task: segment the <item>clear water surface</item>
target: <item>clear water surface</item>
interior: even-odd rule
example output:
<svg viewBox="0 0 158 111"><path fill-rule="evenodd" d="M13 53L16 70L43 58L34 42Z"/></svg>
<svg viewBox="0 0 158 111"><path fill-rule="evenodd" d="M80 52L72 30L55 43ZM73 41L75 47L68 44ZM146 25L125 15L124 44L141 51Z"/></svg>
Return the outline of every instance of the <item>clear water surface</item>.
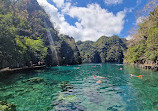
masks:
<svg viewBox="0 0 158 111"><path fill-rule="evenodd" d="M27 73L15 74L6 78L0 78L0 100L5 100L16 105L17 111L158 111L158 72L143 70L136 68L132 66L117 64L102 64L102 68L99 64L85 64L81 65L65 66L52 67L44 70L40 70ZM144 75L143 79L136 77L130 77L130 74L139 75ZM107 78L103 79L97 78L93 79L93 75L101 76ZM102 81L100 84L96 83L98 80ZM119 69L122 68L122 70Z"/></svg>

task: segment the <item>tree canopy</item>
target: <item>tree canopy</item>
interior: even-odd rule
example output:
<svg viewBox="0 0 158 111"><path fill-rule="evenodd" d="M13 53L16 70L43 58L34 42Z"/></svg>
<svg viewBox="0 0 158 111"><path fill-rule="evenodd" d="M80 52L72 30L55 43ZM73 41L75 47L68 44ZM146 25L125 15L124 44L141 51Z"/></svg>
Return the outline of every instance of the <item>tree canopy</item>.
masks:
<svg viewBox="0 0 158 111"><path fill-rule="evenodd" d="M146 16L142 21L142 22L138 24L139 28L137 30L135 34L133 34L133 39L129 41L129 49L127 51L124 61L126 63L140 63L144 64L146 61L150 61L154 63L158 60L158 5L148 5L152 3L150 2L146 5L145 9L148 8L152 9L152 11L147 15ZM156 3L158 2L153 2ZM153 7L154 6L156 7Z"/></svg>

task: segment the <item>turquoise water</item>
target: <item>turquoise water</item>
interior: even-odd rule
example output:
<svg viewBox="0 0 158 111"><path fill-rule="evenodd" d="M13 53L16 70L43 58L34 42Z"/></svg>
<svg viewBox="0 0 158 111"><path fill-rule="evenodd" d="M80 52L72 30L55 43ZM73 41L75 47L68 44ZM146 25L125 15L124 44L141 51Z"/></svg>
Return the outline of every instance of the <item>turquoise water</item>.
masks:
<svg viewBox="0 0 158 111"><path fill-rule="evenodd" d="M17 111L158 111L158 72L143 70L130 66L126 65L116 64L102 64L102 68L99 64L82 64L84 65L64 66L52 67L44 70L40 70L27 73L15 74L7 78L0 78L0 100L5 100L10 103L16 104ZM129 73L130 74L137 75L141 74L145 76L142 79L137 77L130 77ZM107 78L103 79L98 78L94 79L93 75L101 76ZM95 83L99 80L103 81L99 84ZM122 70L119 69L122 68Z"/></svg>

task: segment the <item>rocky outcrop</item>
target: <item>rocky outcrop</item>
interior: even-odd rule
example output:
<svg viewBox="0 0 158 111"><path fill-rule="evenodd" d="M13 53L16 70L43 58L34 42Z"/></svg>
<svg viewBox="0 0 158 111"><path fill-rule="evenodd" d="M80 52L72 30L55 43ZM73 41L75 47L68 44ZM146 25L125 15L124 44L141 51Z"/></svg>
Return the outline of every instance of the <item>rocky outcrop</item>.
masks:
<svg viewBox="0 0 158 111"><path fill-rule="evenodd" d="M81 64L81 59L80 54L75 42L74 38L64 35L61 35L60 37L62 41L61 42L61 47L59 52L60 54L61 60L61 64Z"/></svg>
<svg viewBox="0 0 158 111"><path fill-rule="evenodd" d="M80 64L81 62L80 54L73 38L65 35L59 35L58 31L54 28L54 24L52 23L51 22L49 17L38 3L36 0L19 0L21 1L16 1L15 5L16 9L10 9L15 11L14 13L19 16L17 17L10 17L15 19L11 20L12 21L16 21L16 23L10 23L11 25L10 26L5 24L4 25L3 27L1 25L0 29L7 35L4 35L1 31L1 37L2 35L5 40L1 39L2 43L0 41L0 53L0 69L7 68L5 67L14 68L21 68L26 66L31 67L37 65L39 61L40 62L49 66L63 65L68 64ZM14 27L15 28L17 32L15 32L12 36L8 30L10 27ZM12 16L12 11L9 10L4 9L6 13L6 17L10 12ZM8 3L8 5L3 8L7 7L11 7L12 5ZM4 30L3 28L5 25L8 29ZM5 5L7 4L1 4L3 5L1 6ZM5 20L4 18L4 23L6 22Z"/></svg>
<svg viewBox="0 0 158 111"><path fill-rule="evenodd" d="M55 40L54 39L54 44L53 48L54 46L53 51L54 49L53 53L50 49L49 54L49 56L47 58L47 64L50 65L68 65L66 64L72 65L77 64L81 64L81 60L80 53L76 45L75 41L73 37L70 37L66 35L59 35L61 36L57 36L55 37L59 39Z"/></svg>
<svg viewBox="0 0 158 111"><path fill-rule="evenodd" d="M147 60L141 59L143 60L138 60L133 64L136 65L144 69L150 69L156 71L158 71L158 60L154 62L155 61Z"/></svg>
<svg viewBox="0 0 158 111"><path fill-rule="evenodd" d="M149 16L148 16L144 19L142 21L138 26L139 26L137 30L132 35L133 38L132 39L128 41L128 49L125 56L124 63L138 64L140 66L146 69L150 69L157 70L158 64L158 24L158 7L156 4L155 7L148 5L150 4L150 2L143 8L146 9L146 6L151 6L147 8L151 8L152 7L152 9L149 13Z"/></svg>
<svg viewBox="0 0 158 111"><path fill-rule="evenodd" d="M10 104L5 101L0 101L0 111L16 111L16 106L12 104Z"/></svg>

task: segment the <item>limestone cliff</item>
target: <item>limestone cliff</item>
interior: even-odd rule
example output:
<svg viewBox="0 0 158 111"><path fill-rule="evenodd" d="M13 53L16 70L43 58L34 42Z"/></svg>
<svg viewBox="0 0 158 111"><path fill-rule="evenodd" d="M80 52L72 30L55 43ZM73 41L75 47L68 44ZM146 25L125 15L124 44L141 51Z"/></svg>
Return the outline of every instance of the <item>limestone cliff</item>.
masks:
<svg viewBox="0 0 158 111"><path fill-rule="evenodd" d="M122 63L123 61L124 56L124 52L125 52L127 48L126 45L126 40L118 37L119 36L115 36L109 37L103 36L100 38L95 42L89 41L84 41L86 42L79 41L76 43L78 47L82 58L82 62L87 63L100 63L111 62L115 62Z"/></svg>

